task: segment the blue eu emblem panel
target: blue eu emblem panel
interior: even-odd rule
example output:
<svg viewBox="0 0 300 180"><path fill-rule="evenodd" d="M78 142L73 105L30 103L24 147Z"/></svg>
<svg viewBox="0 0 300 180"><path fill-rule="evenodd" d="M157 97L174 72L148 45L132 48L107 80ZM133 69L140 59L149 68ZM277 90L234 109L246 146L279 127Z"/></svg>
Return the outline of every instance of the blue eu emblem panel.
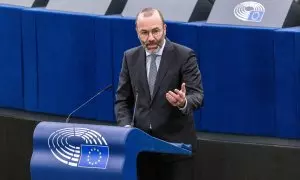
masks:
<svg viewBox="0 0 300 180"><path fill-rule="evenodd" d="M107 164L109 156L109 148L108 146L90 145L82 145L81 148L81 157L78 165L79 167L94 168L106 169Z"/></svg>

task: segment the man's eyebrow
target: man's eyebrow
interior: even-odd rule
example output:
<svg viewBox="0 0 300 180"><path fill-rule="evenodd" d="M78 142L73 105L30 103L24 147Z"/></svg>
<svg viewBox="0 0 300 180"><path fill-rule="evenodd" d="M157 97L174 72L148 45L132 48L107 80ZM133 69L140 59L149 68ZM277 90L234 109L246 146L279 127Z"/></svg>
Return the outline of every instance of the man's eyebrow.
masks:
<svg viewBox="0 0 300 180"><path fill-rule="evenodd" d="M158 27L156 27L151 30L157 29L161 29Z"/></svg>
<svg viewBox="0 0 300 180"><path fill-rule="evenodd" d="M155 27L151 29L150 30L152 30L161 29L159 27ZM141 31L149 31L145 29L144 29L141 29Z"/></svg>
<svg viewBox="0 0 300 180"><path fill-rule="evenodd" d="M141 28L140 32L148 32L148 30L142 29Z"/></svg>

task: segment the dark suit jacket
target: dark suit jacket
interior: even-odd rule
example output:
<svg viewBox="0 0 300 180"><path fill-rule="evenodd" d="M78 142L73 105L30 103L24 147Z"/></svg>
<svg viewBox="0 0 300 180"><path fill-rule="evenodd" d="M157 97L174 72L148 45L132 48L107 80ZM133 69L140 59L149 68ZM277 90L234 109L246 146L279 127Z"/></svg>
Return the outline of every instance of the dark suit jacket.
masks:
<svg viewBox="0 0 300 180"><path fill-rule="evenodd" d="M146 54L144 48L141 46L130 49L125 52L123 58L122 67L119 78L119 85L116 93L115 112L119 126L130 125L132 120L132 110L135 102L136 92L138 93L134 126L146 132L149 132L150 122L152 127L152 135L164 140L174 142L182 142L192 144L195 148L196 138L196 134L194 126L193 111L202 105L203 101L203 91L200 71L198 67L197 60L193 50L167 40L165 46L162 56L157 76L152 99L151 100L146 72ZM165 95L169 90L173 91L175 88L180 89L183 82L185 82L187 91L186 95L187 101L187 106L184 112L173 106L168 102Z"/></svg>

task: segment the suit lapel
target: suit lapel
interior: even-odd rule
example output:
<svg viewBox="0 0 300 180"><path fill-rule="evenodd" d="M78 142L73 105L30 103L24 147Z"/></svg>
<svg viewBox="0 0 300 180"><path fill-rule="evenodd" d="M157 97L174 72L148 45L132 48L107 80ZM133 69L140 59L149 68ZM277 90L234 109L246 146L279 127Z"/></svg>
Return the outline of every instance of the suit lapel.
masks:
<svg viewBox="0 0 300 180"><path fill-rule="evenodd" d="M169 68L167 67L171 65L172 59L174 59L174 54L172 53L173 47L171 43L167 38L166 41L166 42L161 59L161 60L158 72L156 79L156 80L153 93L153 97L150 104L152 104L153 100L154 99L156 94L159 89L162 82Z"/></svg>

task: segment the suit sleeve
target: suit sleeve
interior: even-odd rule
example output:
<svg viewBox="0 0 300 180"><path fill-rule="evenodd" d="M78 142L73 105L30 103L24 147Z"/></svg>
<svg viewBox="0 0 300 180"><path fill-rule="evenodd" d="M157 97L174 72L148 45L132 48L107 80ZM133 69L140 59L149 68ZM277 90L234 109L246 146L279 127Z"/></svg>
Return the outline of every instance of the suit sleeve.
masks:
<svg viewBox="0 0 300 180"><path fill-rule="evenodd" d="M119 77L119 81L118 86L115 97L116 98L115 105L115 114L118 125L121 126L129 125L131 124L132 116L132 110L134 102L134 97L132 89L130 76L126 59L126 55L124 54L121 71Z"/></svg>
<svg viewBox="0 0 300 180"><path fill-rule="evenodd" d="M202 106L203 105L204 93L203 89L201 73L198 66L197 61L196 55L192 50L189 54L188 58L184 61L182 68L182 82L186 82L186 93L187 105L183 112L183 113L188 114L193 113L194 110Z"/></svg>

